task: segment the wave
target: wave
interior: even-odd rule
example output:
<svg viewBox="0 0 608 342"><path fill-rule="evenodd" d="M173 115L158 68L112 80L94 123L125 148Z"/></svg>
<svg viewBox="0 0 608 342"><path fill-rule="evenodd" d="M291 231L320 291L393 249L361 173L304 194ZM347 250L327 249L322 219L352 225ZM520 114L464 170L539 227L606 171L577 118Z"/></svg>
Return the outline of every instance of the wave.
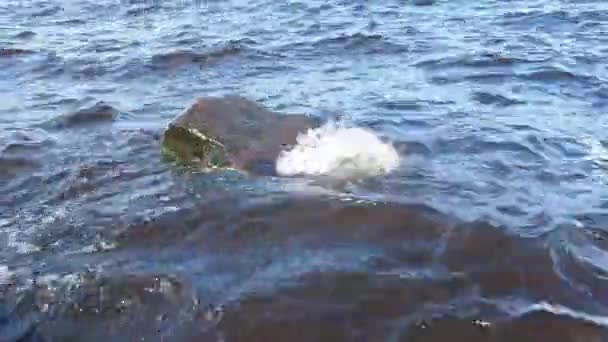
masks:
<svg viewBox="0 0 608 342"><path fill-rule="evenodd" d="M238 55L244 52L244 48L237 44L232 43L221 47L204 52L198 52L186 50L179 50L166 53L162 53L154 55L151 60L151 67L158 69L171 69L180 67L184 65L195 64L203 65L206 64L216 62L223 59Z"/></svg>
<svg viewBox="0 0 608 342"><path fill-rule="evenodd" d="M481 91L477 91L472 94L473 99L481 104L486 105L494 105L500 107L506 107L516 105L522 105L527 103L521 100L515 99L499 94L495 94L488 92Z"/></svg>
<svg viewBox="0 0 608 342"><path fill-rule="evenodd" d="M292 54L295 50L299 56L303 58L317 58L320 54L325 55L340 55L358 53L366 55L381 55L392 54L396 55L405 54L409 52L410 47L391 40L381 34L373 33L356 32L354 33L342 33L332 36L327 36L313 40L290 42L281 46L281 50L288 51ZM316 37L320 32L314 31ZM309 32L307 35L313 35Z"/></svg>
<svg viewBox="0 0 608 342"><path fill-rule="evenodd" d="M550 31L554 30L555 27L561 27L564 25L577 25L583 18L580 14L575 11L569 11L561 9L552 11L536 10L531 11L527 9L506 12L499 21L502 25L509 27L509 26L518 28L521 27L534 27L543 31L545 30Z"/></svg>
<svg viewBox="0 0 608 342"><path fill-rule="evenodd" d="M14 38L25 40L30 39L36 36L36 33L32 31L28 30L24 31L23 31L15 35L14 34Z"/></svg>
<svg viewBox="0 0 608 342"><path fill-rule="evenodd" d="M139 16L152 14L152 13L160 11L162 8L159 4L152 4L150 5L146 5L136 6L127 10L125 13L126 18L127 17L135 17Z"/></svg>
<svg viewBox="0 0 608 342"><path fill-rule="evenodd" d="M120 115L120 111L105 102L100 101L93 105L93 106L81 109L74 112L67 113L57 118L55 118L46 123L45 128L56 129L71 128L87 126L93 124L105 122L112 122Z"/></svg>
<svg viewBox="0 0 608 342"><path fill-rule="evenodd" d="M501 67L513 67L519 65L535 63L535 61L531 59L519 57L503 55L499 52L487 51L488 52L471 54L470 53L458 55L446 56L439 58L434 57L429 59L424 59L413 64L413 66L433 70L465 67L478 68Z"/></svg>
<svg viewBox="0 0 608 342"><path fill-rule="evenodd" d="M32 54L33 52L29 50L17 48L0 48L0 57L9 57Z"/></svg>
<svg viewBox="0 0 608 342"><path fill-rule="evenodd" d="M307 132L298 136L296 145L292 149L282 151L276 161L276 170L279 175L286 176L304 175L317 176L329 176L333 178L351 180L370 177L390 173L399 167L400 161L398 152L391 144L384 142L373 132L367 129L347 125L343 123L329 122L319 128L311 129Z"/></svg>

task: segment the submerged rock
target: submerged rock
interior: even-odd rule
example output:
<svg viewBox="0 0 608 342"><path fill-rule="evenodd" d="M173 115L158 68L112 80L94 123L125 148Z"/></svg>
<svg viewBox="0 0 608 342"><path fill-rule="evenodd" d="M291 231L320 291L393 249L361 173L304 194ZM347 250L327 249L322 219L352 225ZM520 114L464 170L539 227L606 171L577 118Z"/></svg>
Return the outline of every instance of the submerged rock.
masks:
<svg viewBox="0 0 608 342"><path fill-rule="evenodd" d="M25 291L16 309L11 312L13 321L3 324L0 317L0 341L187 341L212 340L218 325L223 317L222 307L209 303L205 305L189 282L177 275L158 273L102 273L94 271L86 271L82 273L69 275L59 278L49 275L36 280L32 288Z"/></svg>
<svg viewBox="0 0 608 342"><path fill-rule="evenodd" d="M227 96L223 97L208 97L200 98L187 110L170 123L163 136L162 145L164 154L180 162L205 168L232 168L249 174L266 175L275 174L275 161L280 152L289 145L295 144L298 134L320 125L320 120L301 114L283 114L271 111L255 102L239 96Z"/></svg>

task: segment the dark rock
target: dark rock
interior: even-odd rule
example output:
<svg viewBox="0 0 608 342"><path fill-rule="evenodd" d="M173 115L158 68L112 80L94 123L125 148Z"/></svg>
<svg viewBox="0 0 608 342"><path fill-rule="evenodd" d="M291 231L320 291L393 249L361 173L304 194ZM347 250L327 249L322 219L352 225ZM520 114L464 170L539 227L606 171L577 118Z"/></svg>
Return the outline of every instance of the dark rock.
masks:
<svg viewBox="0 0 608 342"><path fill-rule="evenodd" d="M175 119L165 131L162 144L163 152L178 161L210 168L233 168L251 174L274 174L274 162L282 149L286 146L295 144L298 134L310 128L320 126L320 121L311 117L300 114L287 115L271 111L253 101L237 96L200 98L186 111Z"/></svg>

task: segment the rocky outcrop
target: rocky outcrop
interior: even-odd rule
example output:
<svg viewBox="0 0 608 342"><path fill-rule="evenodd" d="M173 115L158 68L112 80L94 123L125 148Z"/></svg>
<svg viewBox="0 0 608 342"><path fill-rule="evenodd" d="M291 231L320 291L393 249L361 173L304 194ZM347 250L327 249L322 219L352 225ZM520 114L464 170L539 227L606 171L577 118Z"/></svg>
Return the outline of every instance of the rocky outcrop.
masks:
<svg viewBox="0 0 608 342"><path fill-rule="evenodd" d="M180 162L197 165L203 168L232 168L249 174L268 175L276 173L274 163L281 150L296 143L296 139L299 133L320 125L320 121L307 115L297 114L284 114L271 111L255 102L239 96L226 96L222 97L205 97L197 99L192 106L170 123L163 136L162 146L164 154Z"/></svg>

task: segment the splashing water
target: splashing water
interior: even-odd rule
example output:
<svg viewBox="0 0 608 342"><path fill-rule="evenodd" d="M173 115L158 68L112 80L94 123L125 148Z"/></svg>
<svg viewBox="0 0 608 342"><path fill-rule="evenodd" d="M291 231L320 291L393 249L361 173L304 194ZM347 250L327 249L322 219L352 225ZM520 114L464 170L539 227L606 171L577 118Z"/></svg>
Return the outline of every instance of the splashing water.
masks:
<svg viewBox="0 0 608 342"><path fill-rule="evenodd" d="M276 162L276 169L278 174L284 176L306 175L311 176L328 176L333 178L353 180L386 174L395 170L400 164L399 154L391 144L383 142L378 136L371 131L363 128L349 126L344 123L329 122L318 128L310 129L304 134L298 135L296 145L290 150L281 151Z"/></svg>

